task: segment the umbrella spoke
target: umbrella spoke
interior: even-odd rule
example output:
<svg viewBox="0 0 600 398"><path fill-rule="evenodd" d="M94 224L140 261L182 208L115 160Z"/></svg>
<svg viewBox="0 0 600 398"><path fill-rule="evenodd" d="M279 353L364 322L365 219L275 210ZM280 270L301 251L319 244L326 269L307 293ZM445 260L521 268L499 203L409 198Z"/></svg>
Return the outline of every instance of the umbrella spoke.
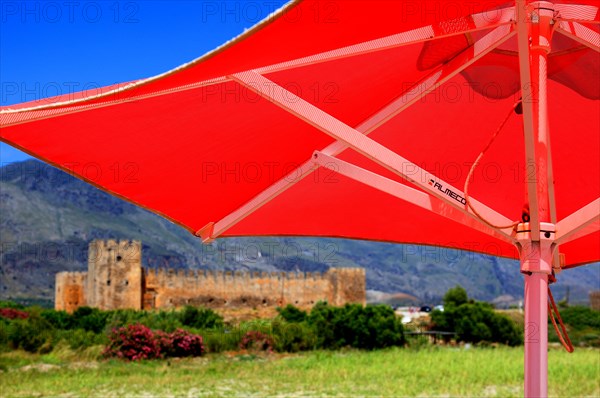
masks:
<svg viewBox="0 0 600 398"><path fill-rule="evenodd" d="M202 241L207 243L213 240L242 220L267 203L310 174L316 167L313 162L309 160L304 163L299 167L263 191L241 207L236 210L217 222L208 224L197 232L195 235L201 237Z"/></svg>
<svg viewBox="0 0 600 398"><path fill-rule="evenodd" d="M463 18L469 21L469 28L460 30L449 32L441 28L442 23L431 25L373 40L321 53L256 69L256 73L265 74L320 63L353 56L361 55L373 52L386 50L432 40L436 40L448 37L514 24L514 7L508 7L497 10L499 16L494 20L490 22L489 12L471 15Z"/></svg>
<svg viewBox="0 0 600 398"><path fill-rule="evenodd" d="M314 155L314 159L315 163L322 167L328 168L335 172L378 190L384 192L441 216L452 220L510 243L516 242L509 234L487 226L481 223L480 220L471 213L467 213L460 211L434 196L410 187L406 185L357 166L353 164L317 151Z"/></svg>
<svg viewBox="0 0 600 398"><path fill-rule="evenodd" d="M554 244L563 244L600 230L600 197L579 210L568 216L556 224L557 238Z"/></svg>
<svg viewBox="0 0 600 398"><path fill-rule="evenodd" d="M560 21L556 30L556 31L570 38L575 41L588 47L595 51L600 52L600 34L597 32L577 22L572 22Z"/></svg>
<svg viewBox="0 0 600 398"><path fill-rule="evenodd" d="M572 4L555 4L554 8L557 15L557 19L560 21L590 23L600 23L600 16L599 7L590 5Z"/></svg>

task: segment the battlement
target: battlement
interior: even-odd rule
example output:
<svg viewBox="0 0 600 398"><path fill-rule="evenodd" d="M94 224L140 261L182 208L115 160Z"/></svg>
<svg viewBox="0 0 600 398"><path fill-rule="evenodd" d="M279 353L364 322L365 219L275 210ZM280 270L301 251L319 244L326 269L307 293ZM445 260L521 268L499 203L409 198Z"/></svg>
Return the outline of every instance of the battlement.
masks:
<svg viewBox="0 0 600 398"><path fill-rule="evenodd" d="M324 280L329 278L331 274L337 273L336 269L331 269L325 274L318 272L288 272L242 271L198 270L191 270L160 268L159 269L146 267L143 271L147 280L165 280L171 278L182 279L191 279L201 281L209 278L213 279L231 279L243 281L262 279L287 280ZM364 270L362 273L358 270L357 275L364 275ZM354 270L352 267L347 270Z"/></svg>
<svg viewBox="0 0 600 398"><path fill-rule="evenodd" d="M64 271L56 273L56 277L61 279L64 280L69 280L67 279L75 280L86 276L88 272L80 271Z"/></svg>
<svg viewBox="0 0 600 398"><path fill-rule="evenodd" d="M94 246L100 249L111 249L109 248L115 249L117 248L126 249L133 246L141 249L142 245L141 246L141 241L137 240L121 240L109 239L105 240L97 239L90 242L90 247Z"/></svg>

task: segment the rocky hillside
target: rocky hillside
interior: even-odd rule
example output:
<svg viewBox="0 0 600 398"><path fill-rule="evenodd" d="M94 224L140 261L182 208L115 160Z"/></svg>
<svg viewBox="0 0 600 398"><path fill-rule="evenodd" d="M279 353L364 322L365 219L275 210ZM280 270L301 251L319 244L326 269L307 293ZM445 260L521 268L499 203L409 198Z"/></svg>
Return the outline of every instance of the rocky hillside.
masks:
<svg viewBox="0 0 600 398"><path fill-rule="evenodd" d="M435 303L448 288L458 284L463 285L474 298L491 301L495 299L518 300L522 295L522 281L517 262L476 254L435 248L341 239L299 238L235 238L221 239L207 246L183 229L155 215L107 194L65 173L38 161L32 160L0 167L0 299L14 298L53 299L55 273L64 270L86 270L87 243L96 238L138 239L143 242L143 260L146 267L279 270L323 271L332 266L359 266L367 268L367 288L375 292L400 293L415 296L423 302ZM595 264L561 274L555 290L561 299L568 285L571 301L586 301L590 290L600 290L600 264Z"/></svg>

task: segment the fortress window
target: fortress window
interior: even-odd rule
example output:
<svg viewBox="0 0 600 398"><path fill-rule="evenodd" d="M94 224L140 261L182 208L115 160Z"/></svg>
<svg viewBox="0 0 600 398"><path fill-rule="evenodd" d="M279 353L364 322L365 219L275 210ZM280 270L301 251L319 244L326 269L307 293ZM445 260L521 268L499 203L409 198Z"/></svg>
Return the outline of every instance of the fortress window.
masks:
<svg viewBox="0 0 600 398"><path fill-rule="evenodd" d="M122 260L122 256L118 255L116 258L117 261L121 261Z"/></svg>
<svg viewBox="0 0 600 398"><path fill-rule="evenodd" d="M125 286L128 286L128 280L125 280L124 283Z"/></svg>
<svg viewBox="0 0 600 398"><path fill-rule="evenodd" d="M110 286L111 282L111 280L107 280L107 286Z"/></svg>

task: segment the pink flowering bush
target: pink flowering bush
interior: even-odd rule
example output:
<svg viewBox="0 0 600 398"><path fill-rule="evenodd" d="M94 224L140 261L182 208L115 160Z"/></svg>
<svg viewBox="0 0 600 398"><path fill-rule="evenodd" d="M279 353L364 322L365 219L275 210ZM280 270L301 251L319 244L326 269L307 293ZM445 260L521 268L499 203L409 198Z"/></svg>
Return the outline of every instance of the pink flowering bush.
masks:
<svg viewBox="0 0 600 398"><path fill-rule="evenodd" d="M162 331L153 331L144 325L138 324L113 329L109 335L109 343L104 352L104 357L109 357L135 361L160 358L173 357L201 356L205 352L202 337L181 329L176 330L172 333L166 333Z"/></svg>
<svg viewBox="0 0 600 398"><path fill-rule="evenodd" d="M15 319L27 319L30 315L26 312L11 308L0 308L0 317L1 317L12 320Z"/></svg>
<svg viewBox="0 0 600 398"><path fill-rule="evenodd" d="M204 348L202 337L181 329L179 329L169 334L165 334L164 332L160 332L159 338L161 347L161 352L167 357L179 357L200 356L205 353L205 346Z"/></svg>
<svg viewBox="0 0 600 398"><path fill-rule="evenodd" d="M268 335L259 331L248 331L243 337L240 343L240 349L255 351L265 351L272 352L274 343L272 338Z"/></svg>
<svg viewBox="0 0 600 398"><path fill-rule="evenodd" d="M110 357L135 361L139 360L161 358L161 353L160 346L152 330L145 326L140 324L136 324L114 329L109 333L109 343L103 354L106 357Z"/></svg>

